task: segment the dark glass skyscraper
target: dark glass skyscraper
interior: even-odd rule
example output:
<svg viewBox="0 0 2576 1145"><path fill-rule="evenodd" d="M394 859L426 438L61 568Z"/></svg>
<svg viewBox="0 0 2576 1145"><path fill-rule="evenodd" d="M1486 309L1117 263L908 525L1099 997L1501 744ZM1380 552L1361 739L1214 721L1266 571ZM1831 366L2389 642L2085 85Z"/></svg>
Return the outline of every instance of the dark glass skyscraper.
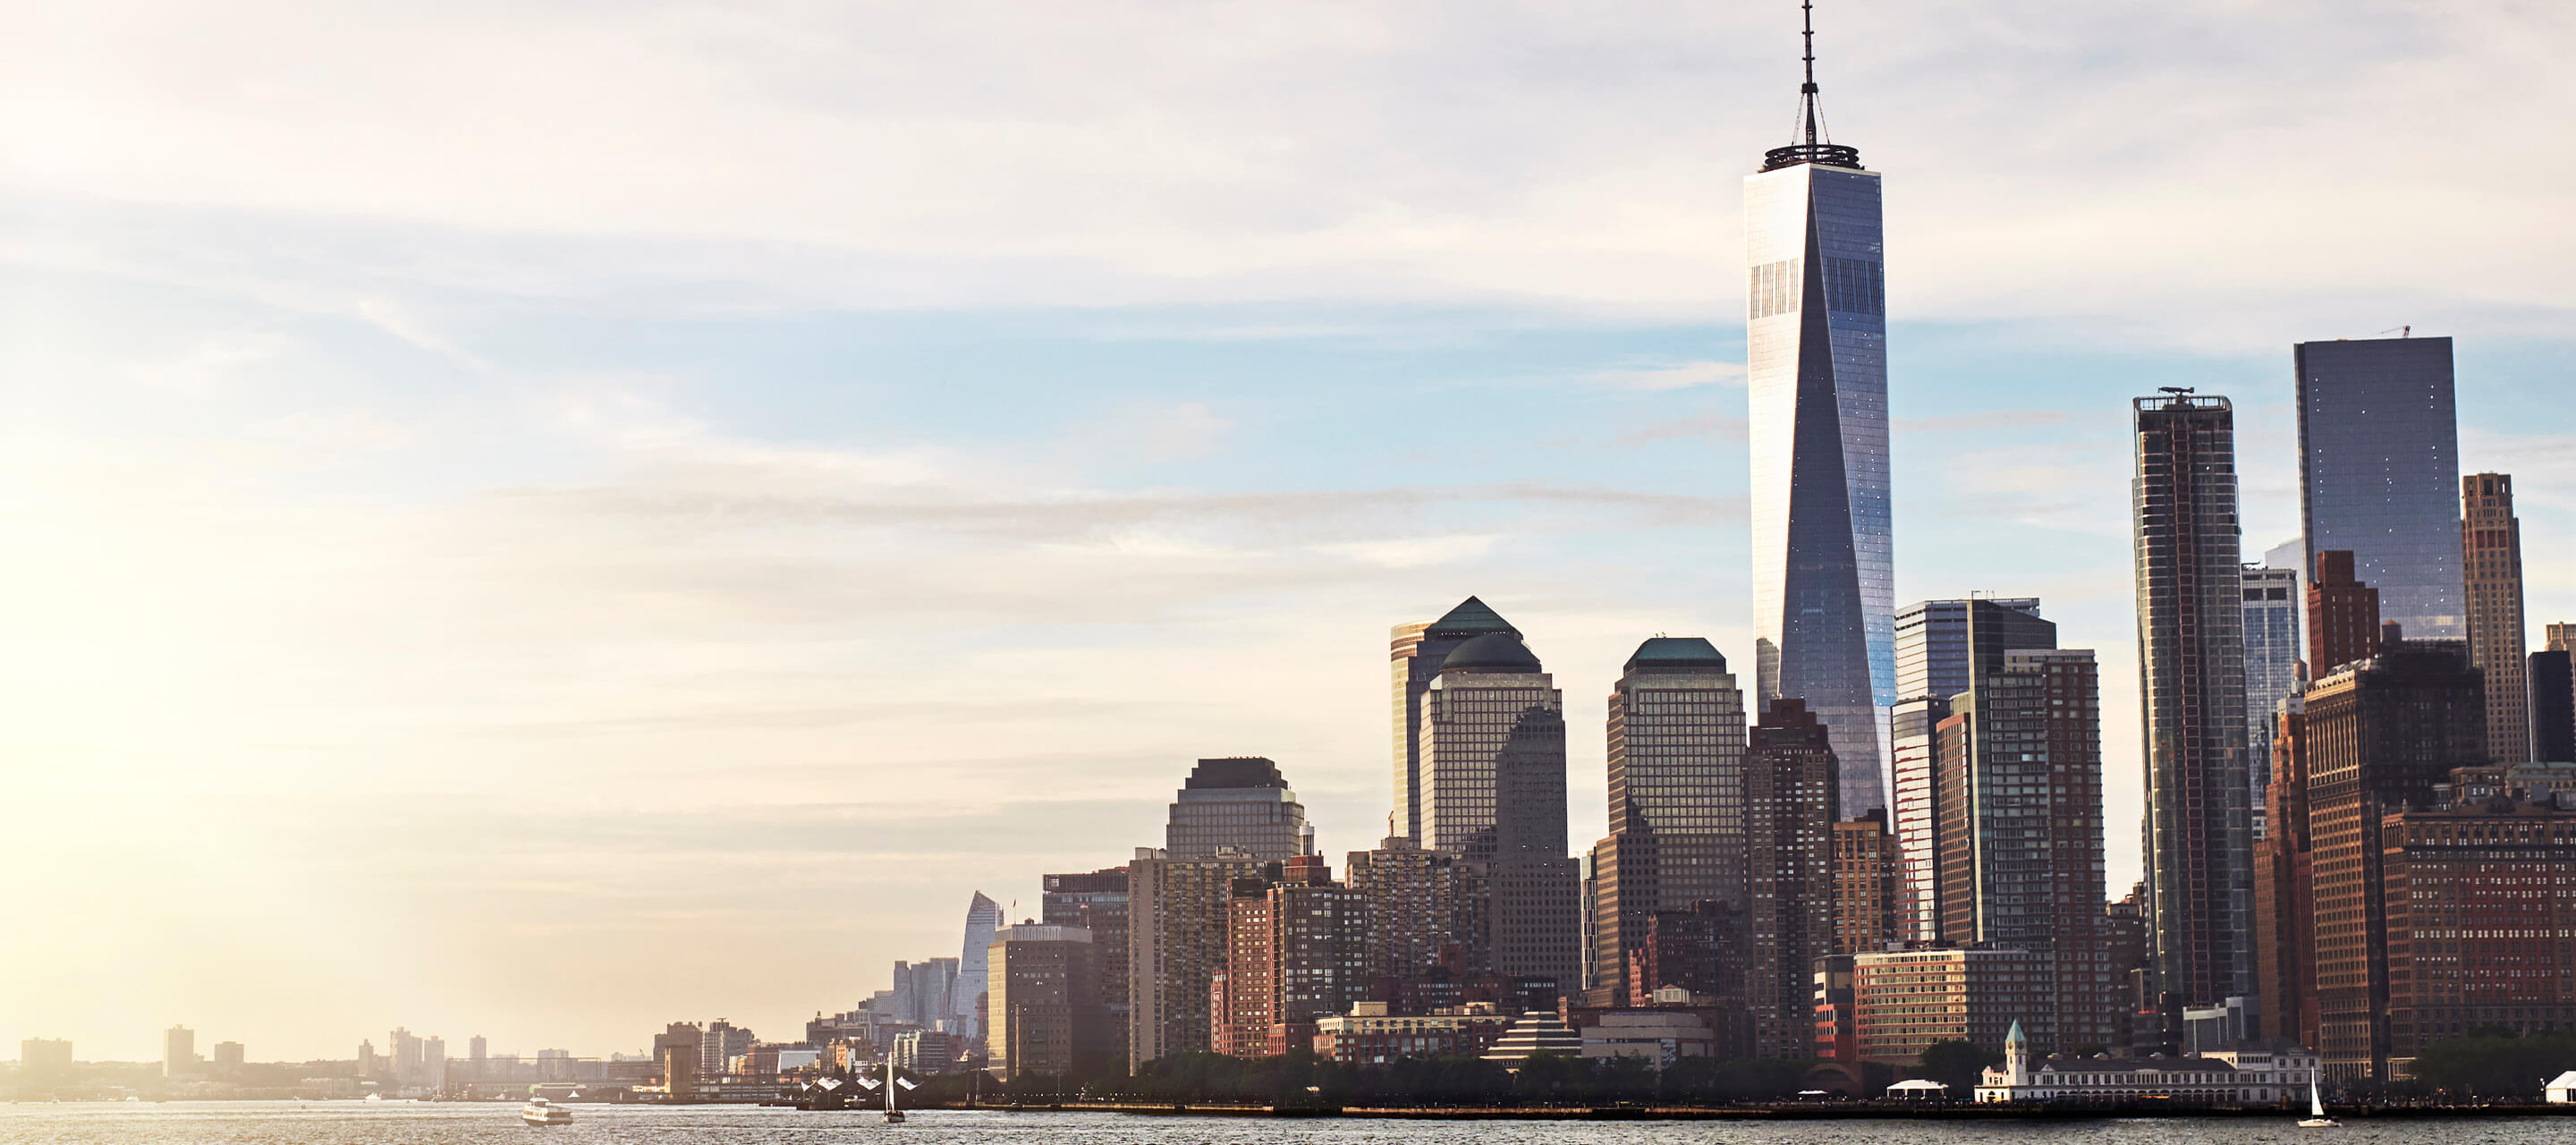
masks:
<svg viewBox="0 0 2576 1145"><path fill-rule="evenodd" d="M2398 622L2412 639L2466 639L2458 502L2459 473L2451 339L2445 338L2314 341L2295 345L2303 518L2308 570L2320 551L2353 551L2358 579L2379 589L2382 618ZM2312 674L2322 676L2327 666L2312 665Z"/></svg>
<svg viewBox="0 0 2576 1145"><path fill-rule="evenodd" d="M1839 766L1842 804L1854 814L1888 806L1881 713L1896 700L1885 336L1884 246L1879 174L1862 168L1856 148L1824 141L1810 34L1799 141L1768 151L1762 171L1747 178L1748 334L1758 701L1798 697L1828 727Z"/></svg>
<svg viewBox="0 0 2576 1145"><path fill-rule="evenodd" d="M2252 896L2238 497L2231 405L2226 398L2172 393L2134 401L2133 521L2146 775L2147 885L2155 971L2160 988L2185 1005L2213 1004L2250 989Z"/></svg>
<svg viewBox="0 0 2576 1145"><path fill-rule="evenodd" d="M1485 879L1492 970L1508 976L1553 978L1567 992L1581 985L1583 961L1578 860L1568 857L1565 735L1561 696L1535 656L1513 635L1497 633L1478 637L1449 652L1432 687L1422 698L1423 827L1426 846L1460 857Z"/></svg>

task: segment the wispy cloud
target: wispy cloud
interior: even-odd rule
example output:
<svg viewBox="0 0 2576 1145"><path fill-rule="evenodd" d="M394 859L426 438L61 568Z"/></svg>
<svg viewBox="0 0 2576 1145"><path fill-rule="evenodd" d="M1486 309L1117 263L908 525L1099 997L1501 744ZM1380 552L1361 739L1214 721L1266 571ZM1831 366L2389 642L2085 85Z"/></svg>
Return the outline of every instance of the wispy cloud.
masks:
<svg viewBox="0 0 2576 1145"><path fill-rule="evenodd" d="M1647 391L1668 391L1710 385L1742 385L1746 370L1744 363L1713 360L1698 360L1650 367L1607 370L1587 375L1585 381L1595 384L1624 389Z"/></svg>

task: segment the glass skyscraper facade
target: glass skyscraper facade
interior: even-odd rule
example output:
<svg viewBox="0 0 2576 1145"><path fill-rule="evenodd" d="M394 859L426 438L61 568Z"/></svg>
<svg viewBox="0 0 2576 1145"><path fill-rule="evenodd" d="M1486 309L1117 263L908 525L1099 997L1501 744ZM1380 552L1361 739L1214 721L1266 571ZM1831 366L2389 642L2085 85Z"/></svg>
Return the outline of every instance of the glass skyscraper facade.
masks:
<svg viewBox="0 0 2576 1145"><path fill-rule="evenodd" d="M1583 964L1579 861L1568 856L1565 731L1561 696L1535 656L1512 635L1497 633L1478 637L1451 650L1422 702L1423 828L1427 847L1454 855L1480 869L1485 878L1486 922L1493 971L1507 976L1551 978L1566 992L1581 987Z"/></svg>
<svg viewBox="0 0 2576 1145"><path fill-rule="evenodd" d="M2251 989L2252 889L2249 788L2247 783L2241 542L2231 403L2223 397L2172 394L2135 400L2134 547L2146 779L2146 882L2154 966L2159 985L2186 1005L2211 1005Z"/></svg>
<svg viewBox="0 0 2576 1145"><path fill-rule="evenodd" d="M1887 760L1881 744L1881 713L1896 700L1885 339L1885 300L1880 176L1859 167L1857 153L1846 147L1809 145L1775 150L1765 170L1747 178L1748 329L1757 692L1761 702L1798 697L1827 726L1839 765L1842 804L1852 815L1888 806Z"/></svg>
<svg viewBox="0 0 2576 1145"><path fill-rule="evenodd" d="M1391 631L1390 647L1393 691L1393 807L1388 834L1419 842L1423 841L1422 802L1421 704L1448 653L1477 636L1500 633L1518 639L1522 634L1473 595L1435 621L1397 625Z"/></svg>
<svg viewBox="0 0 2576 1145"><path fill-rule="evenodd" d="M1642 948L1652 916L1659 911L1685 911L1701 900L1719 899L1741 909L1747 900L1745 793L1746 722L1740 689L1722 654L1704 638L1657 637L1643 642L1627 662L1608 702L1607 767L1610 835L1594 847L1589 987L1606 991L1600 1004L1630 1005L1632 988L1663 985L1629 981L1630 957Z"/></svg>
<svg viewBox="0 0 2576 1145"><path fill-rule="evenodd" d="M2276 707L2298 686L2298 669L2303 650L2299 618L2304 610L2298 570L2247 564L2242 569L2244 666L2248 739L2247 766L2251 821L2256 837L2264 835L2265 793L2269 784Z"/></svg>
<svg viewBox="0 0 2576 1145"><path fill-rule="evenodd" d="M2340 549L2354 552L2357 579L2379 590L2382 620L2400 622L2406 638L2464 640L2468 635L2463 583L2452 343L2448 337L2307 342L2295 346L2305 560L2301 567L2313 570L2317 552Z"/></svg>

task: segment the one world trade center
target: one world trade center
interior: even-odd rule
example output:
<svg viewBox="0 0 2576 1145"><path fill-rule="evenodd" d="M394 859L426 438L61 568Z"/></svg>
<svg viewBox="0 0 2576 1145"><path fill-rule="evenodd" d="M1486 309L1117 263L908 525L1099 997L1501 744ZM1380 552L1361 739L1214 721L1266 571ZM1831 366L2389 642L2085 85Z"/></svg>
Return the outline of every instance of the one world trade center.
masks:
<svg viewBox="0 0 2576 1145"><path fill-rule="evenodd" d="M1746 179L1751 482L1758 691L1763 700L1800 698L1827 723L1839 766L1841 816L1849 817L1889 805L1881 714L1895 699L1881 177L1862 168L1857 149L1828 141L1818 109L1810 19L1796 142L1767 151L1762 170Z"/></svg>

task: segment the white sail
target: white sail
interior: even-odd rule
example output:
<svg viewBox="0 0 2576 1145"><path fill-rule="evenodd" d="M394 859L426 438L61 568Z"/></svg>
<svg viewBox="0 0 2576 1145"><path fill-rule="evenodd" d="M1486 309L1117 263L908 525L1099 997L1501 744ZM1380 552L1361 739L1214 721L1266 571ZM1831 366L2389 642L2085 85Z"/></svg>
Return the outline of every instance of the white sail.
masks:
<svg viewBox="0 0 2576 1145"><path fill-rule="evenodd" d="M2321 1099L2321 1094L2316 1081L2312 1076L2311 1087L2311 1114L2312 1118L2322 1119L2327 1115Z"/></svg>

